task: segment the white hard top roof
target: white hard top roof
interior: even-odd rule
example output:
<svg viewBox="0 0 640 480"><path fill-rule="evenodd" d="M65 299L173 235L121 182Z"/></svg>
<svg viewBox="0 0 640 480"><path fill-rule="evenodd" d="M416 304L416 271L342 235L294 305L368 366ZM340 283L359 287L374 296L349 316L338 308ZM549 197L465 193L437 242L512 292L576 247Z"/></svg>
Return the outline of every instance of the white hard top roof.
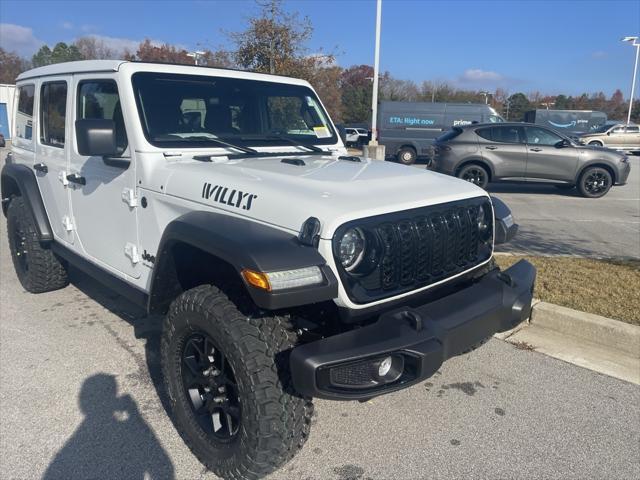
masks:
<svg viewBox="0 0 640 480"><path fill-rule="evenodd" d="M255 73L237 70L185 65L144 62L133 62L122 60L86 60L82 61L65 62L49 65L29 70L20 74L17 78L16 82L39 77L85 73L110 72L118 72L123 65L130 71L148 71L168 73L200 75L220 76L285 83L290 83L302 85L309 85L306 81L293 78L267 74Z"/></svg>

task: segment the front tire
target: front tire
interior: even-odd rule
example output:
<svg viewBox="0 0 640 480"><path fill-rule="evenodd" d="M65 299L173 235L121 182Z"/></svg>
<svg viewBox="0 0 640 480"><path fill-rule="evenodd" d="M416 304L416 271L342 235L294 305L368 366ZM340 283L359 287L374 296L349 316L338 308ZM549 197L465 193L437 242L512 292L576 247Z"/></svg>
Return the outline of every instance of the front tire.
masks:
<svg viewBox="0 0 640 480"><path fill-rule="evenodd" d="M404 147L399 150L397 154L397 158L398 162L407 165L411 165L415 163L417 158L416 152L413 148L409 147Z"/></svg>
<svg viewBox="0 0 640 480"><path fill-rule="evenodd" d="M480 165L476 164L470 164L463 167L458 173L457 177L464 180L474 184L484 189L486 189L489 182L489 174L486 168Z"/></svg>
<svg viewBox="0 0 640 480"><path fill-rule="evenodd" d="M258 479L274 471L293 457L304 444L308 436L313 408L310 400L298 396L292 390L288 365L288 353L295 344L296 337L288 327L287 321L283 317L249 318L223 293L214 286L203 285L183 293L172 304L164 323L161 352L163 375L170 402L173 420L180 435L198 459L218 476L230 479Z"/></svg>
<svg viewBox="0 0 640 480"><path fill-rule="evenodd" d="M588 143L589 146L602 147L604 146L602 142L600 141L592 141Z"/></svg>
<svg viewBox="0 0 640 480"><path fill-rule="evenodd" d="M35 222L31 213L24 200L21 196L12 196L7 211L7 229L9 246L16 275L24 289L31 293L42 293L63 288L69 284L65 263L60 259L48 248L43 247L39 242Z"/></svg>
<svg viewBox="0 0 640 480"><path fill-rule="evenodd" d="M612 174L604 168L598 167L589 167L582 173L578 182L578 189L581 195L588 198L599 198L605 195L610 189L613 183Z"/></svg>

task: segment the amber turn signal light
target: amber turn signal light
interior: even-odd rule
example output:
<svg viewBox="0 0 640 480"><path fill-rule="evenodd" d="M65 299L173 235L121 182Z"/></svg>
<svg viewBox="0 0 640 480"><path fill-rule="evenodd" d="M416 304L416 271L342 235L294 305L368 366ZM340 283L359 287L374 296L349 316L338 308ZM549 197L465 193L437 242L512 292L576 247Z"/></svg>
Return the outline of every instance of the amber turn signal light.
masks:
<svg viewBox="0 0 640 480"><path fill-rule="evenodd" d="M246 269L241 272L243 277L248 284L259 289L267 291L271 291L271 286L267 275L261 272L257 272L250 270Z"/></svg>

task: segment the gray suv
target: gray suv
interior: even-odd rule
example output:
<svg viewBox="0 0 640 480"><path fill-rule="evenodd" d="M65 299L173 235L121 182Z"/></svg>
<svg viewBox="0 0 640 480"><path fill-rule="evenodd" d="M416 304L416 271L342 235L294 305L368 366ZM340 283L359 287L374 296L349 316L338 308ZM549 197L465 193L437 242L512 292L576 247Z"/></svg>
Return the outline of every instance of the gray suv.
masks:
<svg viewBox="0 0 640 480"><path fill-rule="evenodd" d="M630 171L630 165L626 155L607 149L581 145L559 132L539 125L520 123L486 124L455 127L437 138L434 144L434 156L429 168L439 172L459 177L484 188L492 181L516 181L550 183L562 189L570 189L576 187L583 196L593 198L603 197L612 186L625 184Z"/></svg>

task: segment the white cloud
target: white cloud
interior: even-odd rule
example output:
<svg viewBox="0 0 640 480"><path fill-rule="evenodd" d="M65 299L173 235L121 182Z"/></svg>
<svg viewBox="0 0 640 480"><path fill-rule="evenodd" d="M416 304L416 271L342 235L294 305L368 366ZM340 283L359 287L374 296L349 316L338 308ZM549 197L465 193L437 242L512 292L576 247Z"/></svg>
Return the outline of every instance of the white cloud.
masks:
<svg viewBox="0 0 640 480"><path fill-rule="evenodd" d="M60 23L61 28L65 29L66 30L72 30L74 27L73 23L67 21Z"/></svg>
<svg viewBox="0 0 640 480"><path fill-rule="evenodd" d="M591 56L594 59L602 59L608 56L606 52L601 50L597 50L592 53Z"/></svg>
<svg viewBox="0 0 640 480"><path fill-rule="evenodd" d="M459 79L461 83L494 83L503 81L505 79L503 75L492 71L488 71L480 69L466 69Z"/></svg>
<svg viewBox="0 0 640 480"><path fill-rule="evenodd" d="M32 56L45 42L35 37L31 28L13 24L5 23L0 23L0 45L4 50L15 52L23 56Z"/></svg>
<svg viewBox="0 0 640 480"><path fill-rule="evenodd" d="M113 37L101 35L92 34L87 36L95 39L103 44L110 49L120 53L121 52L127 51L135 53L137 51L138 47L142 40L136 40L127 38L117 37ZM153 41L151 42L155 44L157 42Z"/></svg>

